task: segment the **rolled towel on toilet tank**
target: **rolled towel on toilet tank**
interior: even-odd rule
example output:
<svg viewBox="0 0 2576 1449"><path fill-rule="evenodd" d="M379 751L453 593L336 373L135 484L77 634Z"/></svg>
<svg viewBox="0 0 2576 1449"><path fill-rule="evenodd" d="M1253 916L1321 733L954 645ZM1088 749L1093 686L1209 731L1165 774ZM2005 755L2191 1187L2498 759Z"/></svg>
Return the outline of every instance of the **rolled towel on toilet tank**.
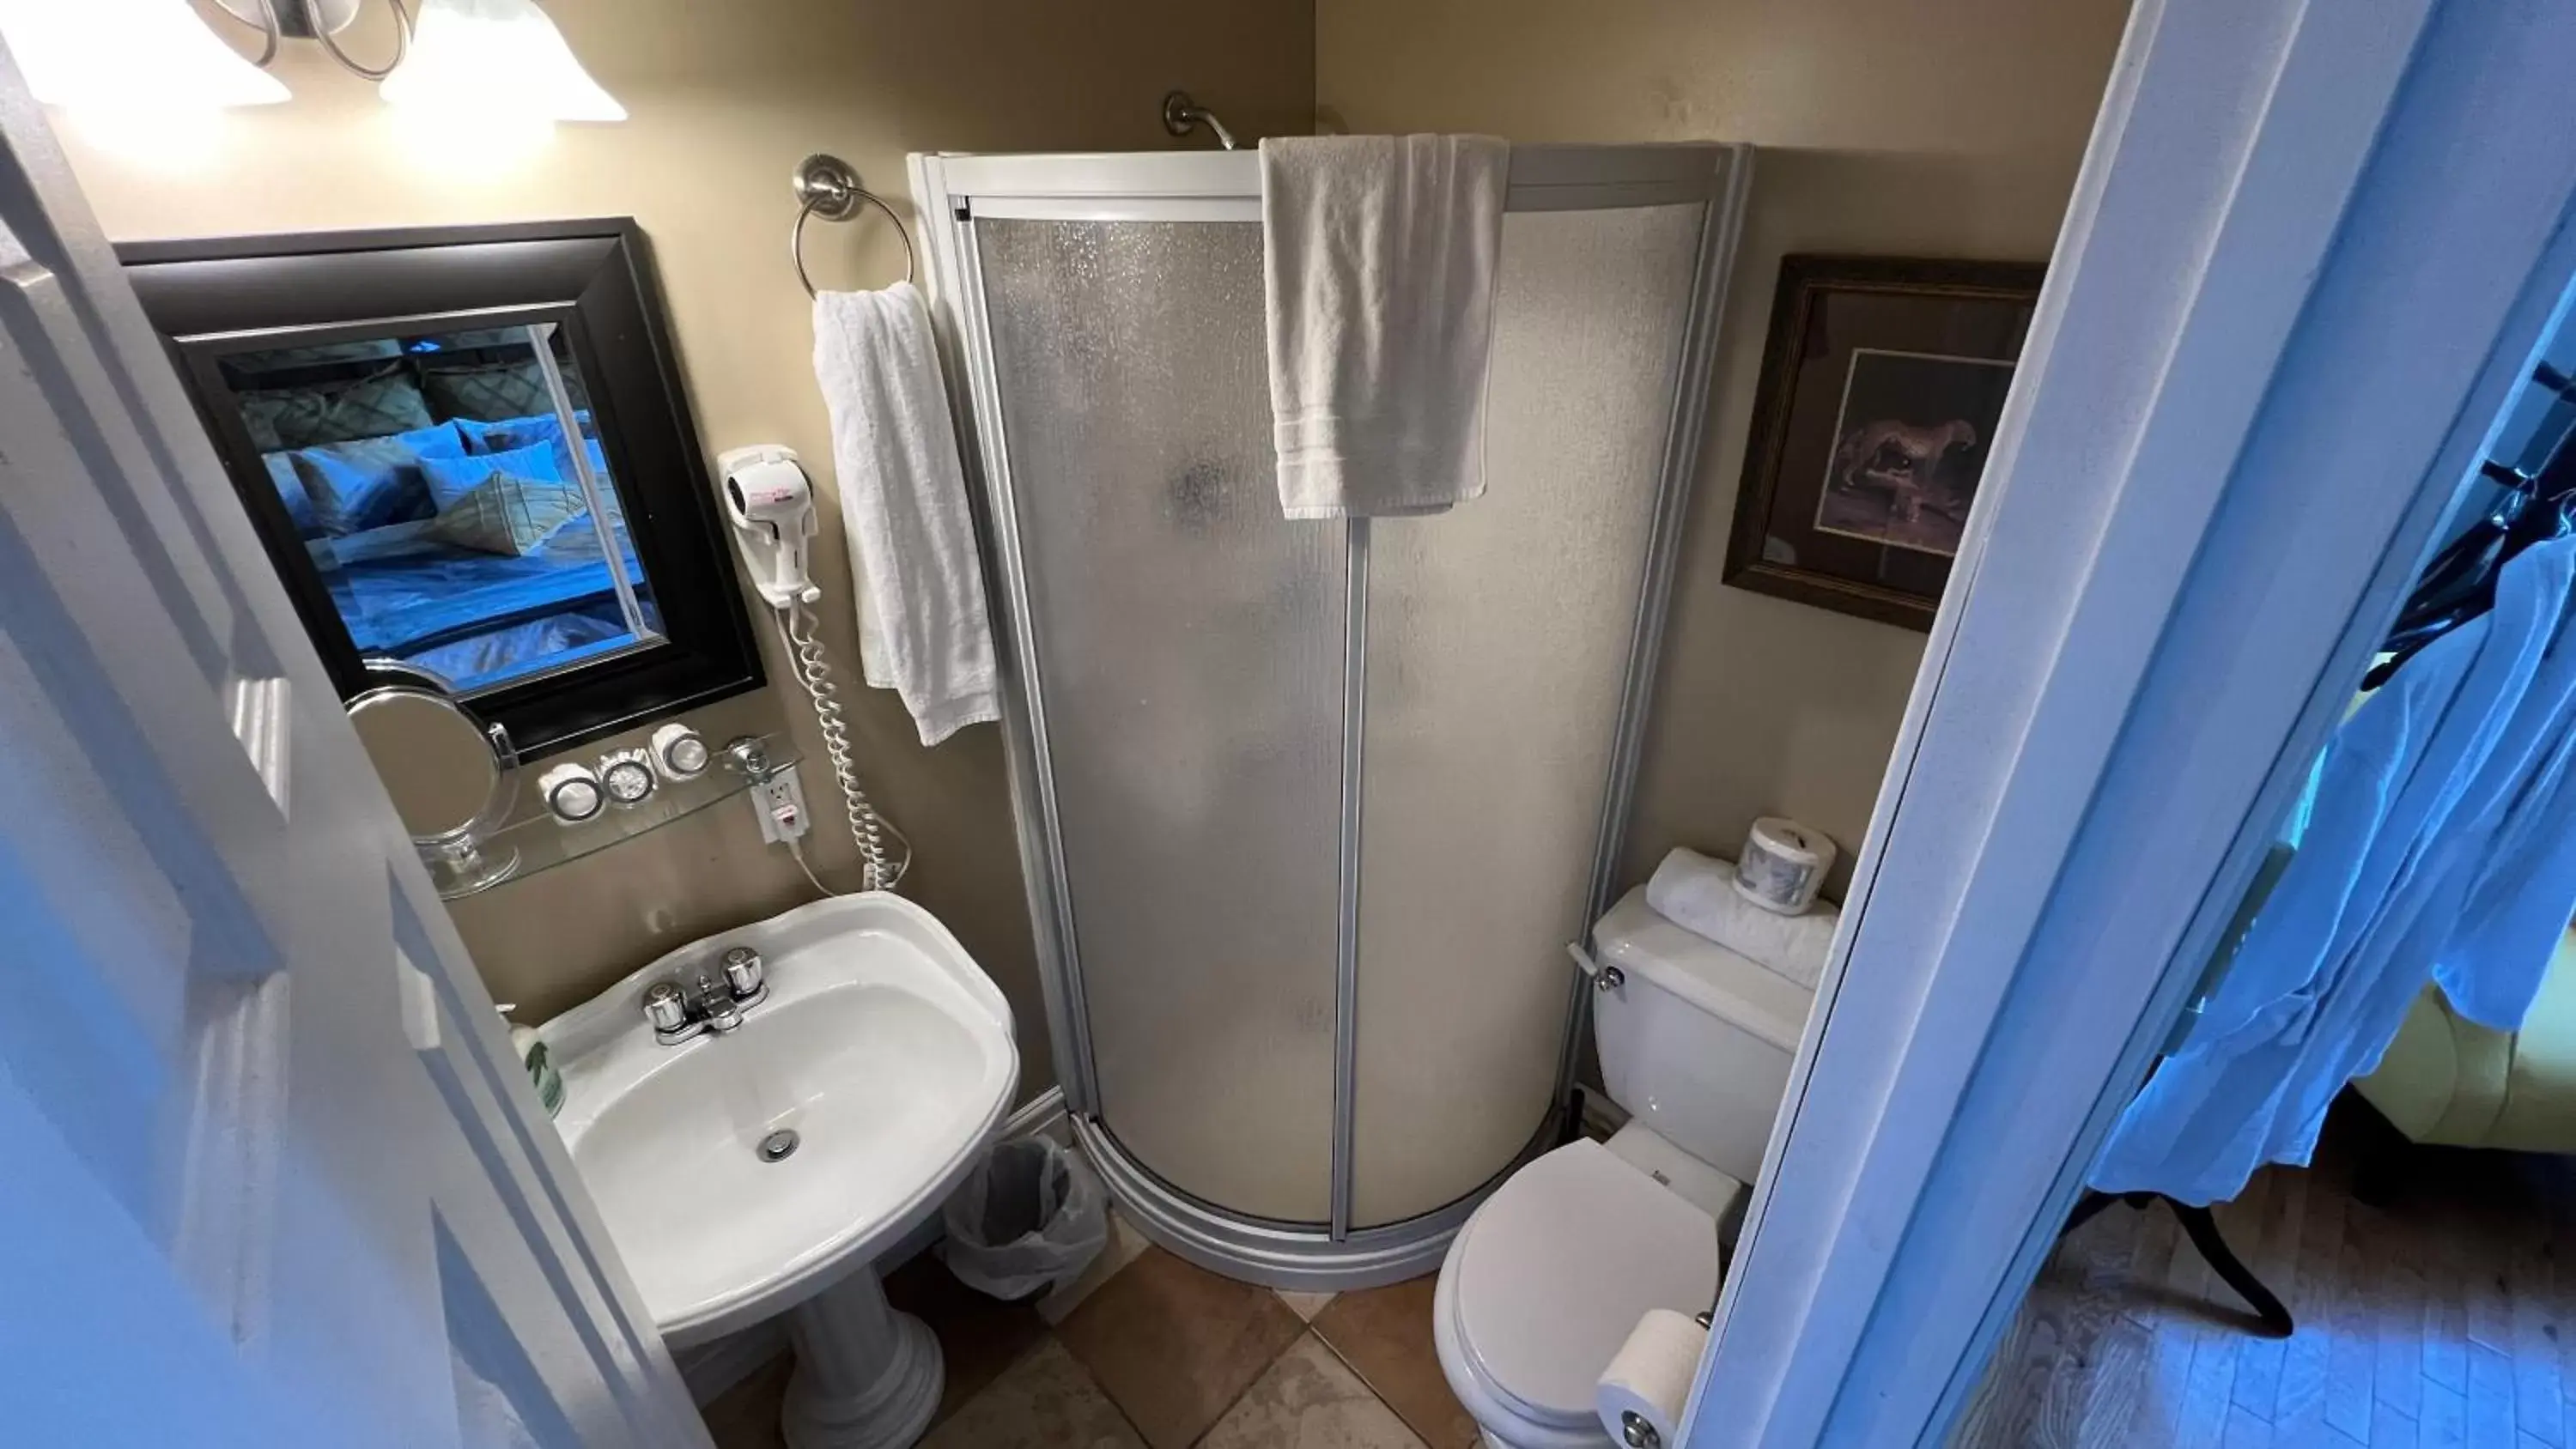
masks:
<svg viewBox="0 0 2576 1449"><path fill-rule="evenodd" d="M1819 902L1801 915L1784 915L1762 908L1743 897L1734 887L1734 862L1676 847L1660 863L1647 885L1647 905L1673 923L1727 948L1780 975L1812 989L1817 986L1838 920L1838 911L1831 903Z"/></svg>

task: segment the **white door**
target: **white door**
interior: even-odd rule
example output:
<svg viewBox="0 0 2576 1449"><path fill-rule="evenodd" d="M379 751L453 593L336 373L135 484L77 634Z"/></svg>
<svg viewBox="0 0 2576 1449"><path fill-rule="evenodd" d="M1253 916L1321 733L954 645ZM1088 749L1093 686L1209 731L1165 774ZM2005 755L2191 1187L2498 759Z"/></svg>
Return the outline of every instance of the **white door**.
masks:
<svg viewBox="0 0 2576 1449"><path fill-rule="evenodd" d="M22 83L0 63L0 739L0 1193L0 1382L8 1383L6 1440L27 1445L704 1445L707 1436L558 1139L519 1074L495 1014L169 366Z"/></svg>
<svg viewBox="0 0 2576 1449"><path fill-rule="evenodd" d="M2137 0L1850 894L1841 932L1767 1160L1694 1402L1689 1449L1938 1445L2066 1220L2098 1144L2148 1073L2271 841L2270 830L2351 698L2443 516L2576 275L2576 130L2566 123L2567 76L2576 73L2576 7L2468 0Z"/></svg>

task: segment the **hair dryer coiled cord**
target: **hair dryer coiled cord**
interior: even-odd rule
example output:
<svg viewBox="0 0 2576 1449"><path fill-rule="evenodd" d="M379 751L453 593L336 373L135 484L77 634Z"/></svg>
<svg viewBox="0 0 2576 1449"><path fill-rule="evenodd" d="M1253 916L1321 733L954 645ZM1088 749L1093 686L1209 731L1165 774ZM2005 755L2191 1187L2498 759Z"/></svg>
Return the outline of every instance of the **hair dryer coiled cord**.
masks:
<svg viewBox="0 0 2576 1449"><path fill-rule="evenodd" d="M798 679L811 699L832 774L844 802L848 826L861 858L865 890L890 890L904 877L911 860L911 843L876 811L858 777L837 684L831 677L816 616L800 602L777 610L777 623ZM796 858L818 890L831 894L814 876L800 849L790 842ZM901 845L899 856L888 849L888 837Z"/></svg>

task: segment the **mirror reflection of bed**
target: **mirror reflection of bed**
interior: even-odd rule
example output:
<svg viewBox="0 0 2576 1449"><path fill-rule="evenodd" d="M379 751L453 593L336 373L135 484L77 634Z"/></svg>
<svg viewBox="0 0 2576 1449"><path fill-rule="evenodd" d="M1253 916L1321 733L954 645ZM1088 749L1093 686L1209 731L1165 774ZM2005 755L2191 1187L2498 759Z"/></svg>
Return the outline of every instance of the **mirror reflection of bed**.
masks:
<svg viewBox="0 0 2576 1449"><path fill-rule="evenodd" d="M640 647L660 638L661 625L575 360L552 324L375 337L230 354L220 368L285 513L305 547L359 653L432 670L464 695Z"/></svg>
<svg viewBox="0 0 2576 1449"><path fill-rule="evenodd" d="M200 412L245 511L344 702L378 686L378 666L413 669L473 708L531 760L760 687L760 661L641 227L615 217L423 228L187 238L119 243L116 253Z"/></svg>

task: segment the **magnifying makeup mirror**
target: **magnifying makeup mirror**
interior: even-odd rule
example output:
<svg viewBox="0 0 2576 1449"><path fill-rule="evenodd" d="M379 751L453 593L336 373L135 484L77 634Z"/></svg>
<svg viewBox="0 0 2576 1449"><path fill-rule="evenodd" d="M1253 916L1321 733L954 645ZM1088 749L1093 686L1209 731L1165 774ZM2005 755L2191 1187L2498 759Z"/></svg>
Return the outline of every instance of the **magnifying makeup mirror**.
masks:
<svg viewBox="0 0 2576 1449"><path fill-rule="evenodd" d="M505 881L517 865L517 851L488 844L515 801L517 757L504 728L483 721L448 691L444 680L432 672L388 661L370 661L366 667L374 685L349 699L347 711L401 819L443 896L466 894Z"/></svg>

